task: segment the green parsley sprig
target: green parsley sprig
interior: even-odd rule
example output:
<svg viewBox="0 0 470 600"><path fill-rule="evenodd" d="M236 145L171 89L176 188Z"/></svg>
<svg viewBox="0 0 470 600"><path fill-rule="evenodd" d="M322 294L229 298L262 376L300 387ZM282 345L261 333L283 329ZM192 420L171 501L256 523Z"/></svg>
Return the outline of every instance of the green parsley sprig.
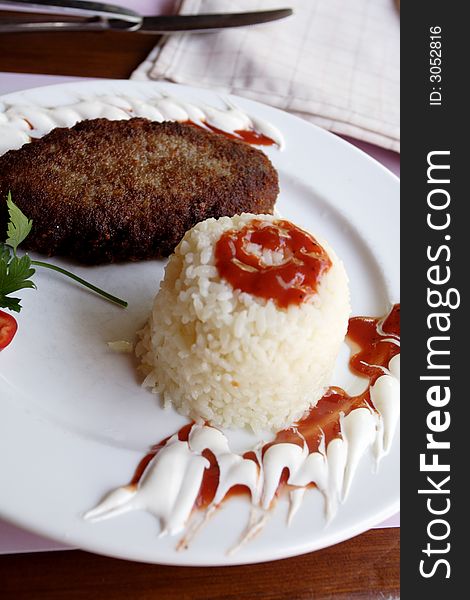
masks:
<svg viewBox="0 0 470 600"><path fill-rule="evenodd" d="M32 223L13 202L9 191L7 201L9 220L7 228L7 238L5 243L0 243L0 306L19 313L21 309L20 298L10 296L13 293L26 288L36 289L36 285L30 278L36 273L34 266L45 268L61 273L100 295L106 299L123 307L127 307L127 302L97 287L67 270L47 262L31 260L27 254L19 257L17 253L18 246L24 241L31 231Z"/></svg>

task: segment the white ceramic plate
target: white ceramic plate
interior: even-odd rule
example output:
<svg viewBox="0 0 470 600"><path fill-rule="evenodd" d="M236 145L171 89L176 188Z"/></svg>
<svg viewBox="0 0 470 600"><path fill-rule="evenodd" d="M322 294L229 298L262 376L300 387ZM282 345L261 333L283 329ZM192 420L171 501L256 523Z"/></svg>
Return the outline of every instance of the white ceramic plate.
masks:
<svg viewBox="0 0 470 600"><path fill-rule="evenodd" d="M18 317L19 330L13 344L0 354L0 513L5 518L32 531L97 553L149 562L183 565L223 565L266 561L300 554L334 544L364 531L397 512L399 495L399 443L397 434L391 453L382 461L378 473L374 473L372 455L363 457L349 496L329 526L325 525L323 499L318 490L310 490L291 527L286 526L287 502L280 501L262 533L233 556L226 554L245 528L250 506L244 497L229 500L184 552L174 551L178 538L158 538L158 522L149 514L134 512L100 523L85 522L80 516L112 489L127 482L149 446L178 430L187 420L173 412L161 410L151 393L141 388L131 356L109 352L106 341L130 339L146 319L163 273L164 261L87 268L56 260L130 302L126 311L109 304L59 276L43 270L36 274L37 291L27 290L22 293L24 309ZM281 111L237 97L235 103L250 114L272 121L283 133L287 145L284 151L269 147L266 151L279 173L281 191L277 206L282 215L329 241L343 260L350 277L353 315L383 315L399 297L399 186L396 178L371 158L337 137ZM122 81L96 81L45 87L0 97L10 103L32 102L47 106L70 103L85 95L117 93L145 96L161 89L188 101L222 106L220 97L213 92L169 84ZM344 349L338 360L334 383L350 389L355 383L347 368L348 351ZM246 432L229 435L236 451L252 440Z"/></svg>

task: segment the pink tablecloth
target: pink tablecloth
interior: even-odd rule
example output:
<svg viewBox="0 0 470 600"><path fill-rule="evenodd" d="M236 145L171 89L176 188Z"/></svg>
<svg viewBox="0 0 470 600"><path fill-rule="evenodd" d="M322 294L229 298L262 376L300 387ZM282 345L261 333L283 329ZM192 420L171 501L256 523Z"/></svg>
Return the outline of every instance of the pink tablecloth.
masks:
<svg viewBox="0 0 470 600"><path fill-rule="evenodd" d="M0 519L0 554L69 549L59 543L35 535L18 528ZM80 78L40 75L0 73L0 95L19 90L45 85L79 80ZM353 144L360 148L393 172L398 175L400 166L398 154L357 140L347 139ZM400 523L399 513L376 527L397 527ZM138 8L152 3L144 0L140 0ZM118 3L125 5L124 1Z"/></svg>

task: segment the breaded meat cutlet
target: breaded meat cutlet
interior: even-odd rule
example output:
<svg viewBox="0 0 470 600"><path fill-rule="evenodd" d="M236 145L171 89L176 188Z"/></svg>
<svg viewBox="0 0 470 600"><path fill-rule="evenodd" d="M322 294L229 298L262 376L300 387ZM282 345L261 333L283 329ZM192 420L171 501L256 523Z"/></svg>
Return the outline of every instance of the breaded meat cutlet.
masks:
<svg viewBox="0 0 470 600"><path fill-rule="evenodd" d="M139 118L116 121L101 119L84 121L69 129L58 128L39 140L0 156L0 240L5 238L7 215L5 197L10 190L12 199L33 223L32 231L22 246L47 255L65 255L89 264L142 259L169 255L189 228L208 217L232 216L241 212L271 213L279 190L277 173L265 154L247 144L185 124L173 122L158 123Z"/></svg>

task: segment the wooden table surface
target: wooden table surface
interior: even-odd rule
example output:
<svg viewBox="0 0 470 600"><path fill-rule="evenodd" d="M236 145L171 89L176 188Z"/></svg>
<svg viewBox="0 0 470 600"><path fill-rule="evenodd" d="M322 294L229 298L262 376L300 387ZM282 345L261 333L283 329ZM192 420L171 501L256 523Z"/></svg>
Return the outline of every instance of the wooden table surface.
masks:
<svg viewBox="0 0 470 600"><path fill-rule="evenodd" d="M102 557L79 551L70 551L12 555L0 557L0 596L1 600L82 599L91 600L105 598L133 600L160 598L238 600L244 598L266 600L334 599L339 598L357 599L394 598L399 596L399 528L372 530L353 539L324 550L294 558L257 565L221 568L187 568L140 564ZM72 33L36 34L0 34L0 71L109 78L128 78L133 69L144 59L158 40L156 36L116 33Z"/></svg>
<svg viewBox="0 0 470 600"><path fill-rule="evenodd" d="M254 600L279 600L390 599L399 596L398 570L399 552L399 534L397 529L378 529L324 550L285 560L246 566L207 568L175 567L142 564L107 558L80 551L72 551L9 555L0 558L0 597L4 600L96 600L106 598L117 600L145 600L155 598L170 600Z"/></svg>

